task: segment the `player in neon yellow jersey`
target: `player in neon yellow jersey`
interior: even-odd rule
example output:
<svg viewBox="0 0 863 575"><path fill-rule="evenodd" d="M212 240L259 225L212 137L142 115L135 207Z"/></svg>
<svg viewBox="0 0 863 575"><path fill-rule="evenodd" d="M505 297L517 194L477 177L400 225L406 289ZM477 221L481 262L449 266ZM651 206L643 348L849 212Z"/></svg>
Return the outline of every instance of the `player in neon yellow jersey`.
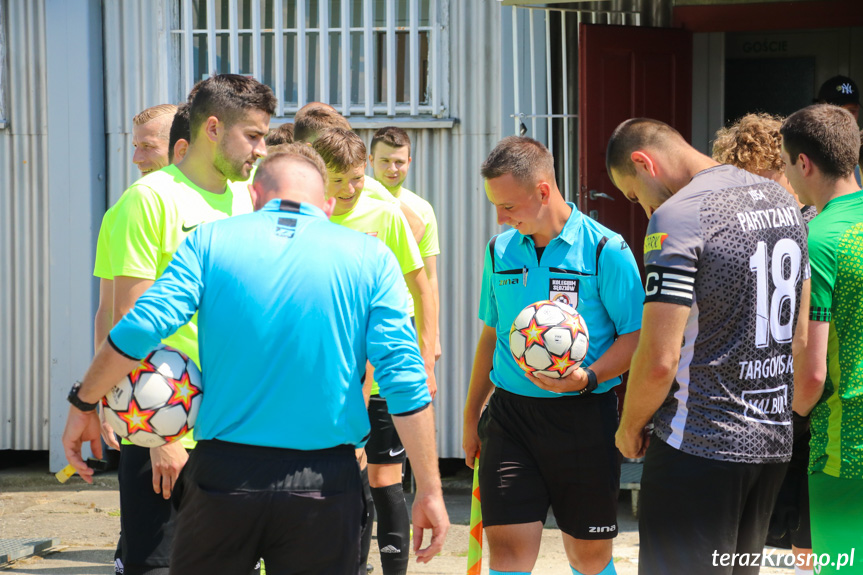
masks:
<svg viewBox="0 0 863 575"><path fill-rule="evenodd" d="M811 415L809 483L812 543L814 555L819 558L820 573L863 573L863 555L852 564L855 547L858 554L863 529L863 366L863 194L854 176L860 145L860 136L853 114L836 106L821 104L805 108L788 117L782 125L782 157L788 179L802 201L817 207L818 215L810 222L808 242L811 266L811 296L805 335L795 339L793 410L801 416ZM806 303L801 308L801 321L805 321Z"/></svg>
<svg viewBox="0 0 863 575"><path fill-rule="evenodd" d="M246 183L257 159L265 154L264 138L276 102L271 90L258 82L238 75L220 75L198 84L191 95L190 125L192 141L182 162L154 172L137 181L124 193L109 217L113 222L106 237L113 285L112 322L116 323L171 262L173 253L188 233L201 224L253 210ZM125 573L162 573L168 569L173 526L173 512L168 501L179 473L188 458L185 447L190 444L185 440L148 451L152 464L152 487L130 484L140 473L141 465L136 465L140 448L129 446L121 457L121 506L123 510L124 558ZM199 362L195 319L163 342L180 350ZM131 468L124 474L125 458Z"/></svg>
<svg viewBox="0 0 863 575"><path fill-rule="evenodd" d="M294 141L313 144L320 134L327 129L334 128L339 128L350 131L351 127L347 119L343 116L331 105L321 102L309 102L298 110L294 118ZM392 195L385 187L373 178L366 176L364 183L363 191L366 196L397 205L405 216L417 243L419 243L425 231L425 226L421 217L408 205Z"/></svg>
<svg viewBox="0 0 863 575"><path fill-rule="evenodd" d="M439 324L439 296L436 259L440 252L436 218L431 204L403 186L411 161L411 143L406 131L395 127L386 127L377 131L372 138L369 158L375 178L387 193L416 212L423 224L423 233L418 245L435 303L435 360L441 356ZM406 572L408 559L408 550L406 546L399 547L390 540L409 539L408 513L402 488L403 463L390 454L398 453L402 446L396 433L384 434L392 440L382 448L377 462L369 461L369 479L378 519L378 543L381 550L381 561L384 575L400 575ZM373 387L369 413L383 419L383 430L391 429L393 425L388 414L378 414L382 409L376 408L377 389ZM401 553L383 552L388 548L399 549Z"/></svg>
<svg viewBox="0 0 863 575"><path fill-rule="evenodd" d="M135 150L132 160L141 173L145 175L173 163L172 157L177 155L177 161L181 160L188 144L188 109L186 113L184 143L178 144L176 151L173 155L171 137L174 133L178 107L171 104L162 104L145 109L133 118L132 137ZM103 217L97 242L94 271L94 276L99 278L99 303L94 320L94 348L97 353L113 325L113 274L111 270L109 254L110 234L116 212L116 204L108 209ZM102 435L106 445L119 453L120 447L115 434L109 424L102 419ZM114 558L115 564L115 573L120 574L125 572L123 551L126 537L121 532ZM142 464L148 464L149 457L140 457Z"/></svg>
<svg viewBox="0 0 863 575"><path fill-rule="evenodd" d="M434 295L436 314L436 360L441 356L439 325L439 293L437 271L437 257L440 253L437 219L433 208L429 202L403 185L411 162L411 144L408 134L399 127L387 127L376 131L371 142L369 159L371 163L375 178L391 195L412 209L421 219L424 227L422 237L418 243L425 270Z"/></svg>

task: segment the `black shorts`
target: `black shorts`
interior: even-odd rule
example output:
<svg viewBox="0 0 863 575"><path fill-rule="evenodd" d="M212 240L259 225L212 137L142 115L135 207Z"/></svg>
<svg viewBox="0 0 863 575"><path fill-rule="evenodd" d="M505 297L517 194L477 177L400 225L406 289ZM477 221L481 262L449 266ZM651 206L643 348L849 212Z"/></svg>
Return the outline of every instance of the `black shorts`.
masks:
<svg viewBox="0 0 863 575"><path fill-rule="evenodd" d="M373 464L402 464L406 459L405 449L394 426L393 419L388 410L386 400L377 395L370 397L368 412L371 429L369 438L365 447L368 463Z"/></svg>
<svg viewBox="0 0 863 575"><path fill-rule="evenodd" d="M617 422L617 398L613 392L546 399L526 397L496 389L477 426L481 444L479 479L483 520L485 526L520 524L546 520L549 507L553 509L559 528L572 537L591 540L614 538L617 534L617 503L619 487L620 461L614 438Z"/></svg>
<svg viewBox="0 0 863 575"><path fill-rule="evenodd" d="M750 464L713 460L684 453L653 436L645 457L639 501L639 575L680 575L757 574L760 567L749 558L746 566L732 566L728 559L722 564L722 554L762 554L771 511L788 463Z"/></svg>
<svg viewBox="0 0 863 575"><path fill-rule="evenodd" d="M171 502L154 492L152 481L152 467L149 448L122 444L121 448L118 475L121 515L120 559L124 575L137 575L161 568L165 569L170 565L171 547L175 532L175 512Z"/></svg>
<svg viewBox="0 0 863 575"><path fill-rule="evenodd" d="M771 518L766 544L771 546L789 549L792 545L800 549L812 549L809 506L808 471L811 435L809 429L809 420L794 413L794 440L791 460L780 490Z"/></svg>
<svg viewBox="0 0 863 575"><path fill-rule="evenodd" d="M359 569L360 537L364 507L360 474L353 447L345 446L324 450L306 451L250 446L211 440L198 442L178 480L179 511L170 572L185 575L247 575L260 557L264 560L267 572L272 575L303 573L338 575L357 573Z"/></svg>

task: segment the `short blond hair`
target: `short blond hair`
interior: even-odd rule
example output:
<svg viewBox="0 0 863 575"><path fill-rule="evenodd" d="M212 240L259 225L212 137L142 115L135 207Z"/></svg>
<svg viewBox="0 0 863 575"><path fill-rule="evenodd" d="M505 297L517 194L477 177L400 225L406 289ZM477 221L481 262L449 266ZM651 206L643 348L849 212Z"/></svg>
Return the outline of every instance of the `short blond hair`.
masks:
<svg viewBox="0 0 863 575"><path fill-rule="evenodd" d="M783 118L765 113L751 113L742 117L729 127L718 130L713 147L713 159L724 164L729 164L752 173L757 173L767 170L783 173L785 167L781 157L781 147L782 139L780 134Z"/></svg>
<svg viewBox="0 0 863 575"><path fill-rule="evenodd" d="M162 116L168 115L172 118L176 114L178 107L172 104L160 104L146 109L133 117L133 125L142 125L152 120Z"/></svg>
<svg viewBox="0 0 863 575"><path fill-rule="evenodd" d="M140 126L158 118L165 119L163 128L158 135L168 141L173 120L177 112L178 106L171 104L160 104L148 108L142 111L133 117L133 126Z"/></svg>

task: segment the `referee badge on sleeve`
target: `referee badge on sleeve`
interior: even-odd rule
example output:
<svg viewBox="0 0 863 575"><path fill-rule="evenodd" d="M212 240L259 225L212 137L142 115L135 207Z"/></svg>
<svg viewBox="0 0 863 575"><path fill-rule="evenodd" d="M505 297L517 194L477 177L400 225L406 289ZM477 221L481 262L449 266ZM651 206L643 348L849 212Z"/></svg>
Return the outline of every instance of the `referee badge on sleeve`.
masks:
<svg viewBox="0 0 863 575"><path fill-rule="evenodd" d="M562 303L576 309L578 304L578 295L579 279L572 279L550 278L549 283L549 300Z"/></svg>
<svg viewBox="0 0 863 575"><path fill-rule="evenodd" d="M646 275L645 284L645 302L665 302L689 306L693 304L696 272L682 270L652 265L647 265L645 271Z"/></svg>

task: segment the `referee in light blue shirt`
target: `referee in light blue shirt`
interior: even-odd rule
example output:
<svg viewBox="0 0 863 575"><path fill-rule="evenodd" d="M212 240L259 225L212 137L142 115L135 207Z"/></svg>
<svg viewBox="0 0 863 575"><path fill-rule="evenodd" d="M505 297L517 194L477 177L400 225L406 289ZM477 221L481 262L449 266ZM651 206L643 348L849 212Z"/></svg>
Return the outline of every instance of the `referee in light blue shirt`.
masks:
<svg viewBox="0 0 863 575"><path fill-rule="evenodd" d="M414 546L419 561L429 561L442 547L448 521L442 498L434 438L434 420L415 334L408 318L404 284L394 257L381 241L328 222L335 201L325 199L321 168L302 154L277 154L260 165L250 190L258 212L200 226L180 247L168 269L114 328L84 378L70 411L63 439L67 457L86 481L92 481L92 472L81 459L81 443L89 440L96 456L100 456L98 417L86 407L93 405L162 340L190 320L197 311L204 394L195 429L198 444L180 478L177 490L179 511L171 571L185 574L247 574L260 556L271 573L306 572L340 575L358 572L360 526L362 513L361 483L353 449L363 445L370 429L360 383L367 358L375 367L377 379L416 472L418 491L413 510ZM433 530L430 546L419 551L424 527Z"/></svg>

